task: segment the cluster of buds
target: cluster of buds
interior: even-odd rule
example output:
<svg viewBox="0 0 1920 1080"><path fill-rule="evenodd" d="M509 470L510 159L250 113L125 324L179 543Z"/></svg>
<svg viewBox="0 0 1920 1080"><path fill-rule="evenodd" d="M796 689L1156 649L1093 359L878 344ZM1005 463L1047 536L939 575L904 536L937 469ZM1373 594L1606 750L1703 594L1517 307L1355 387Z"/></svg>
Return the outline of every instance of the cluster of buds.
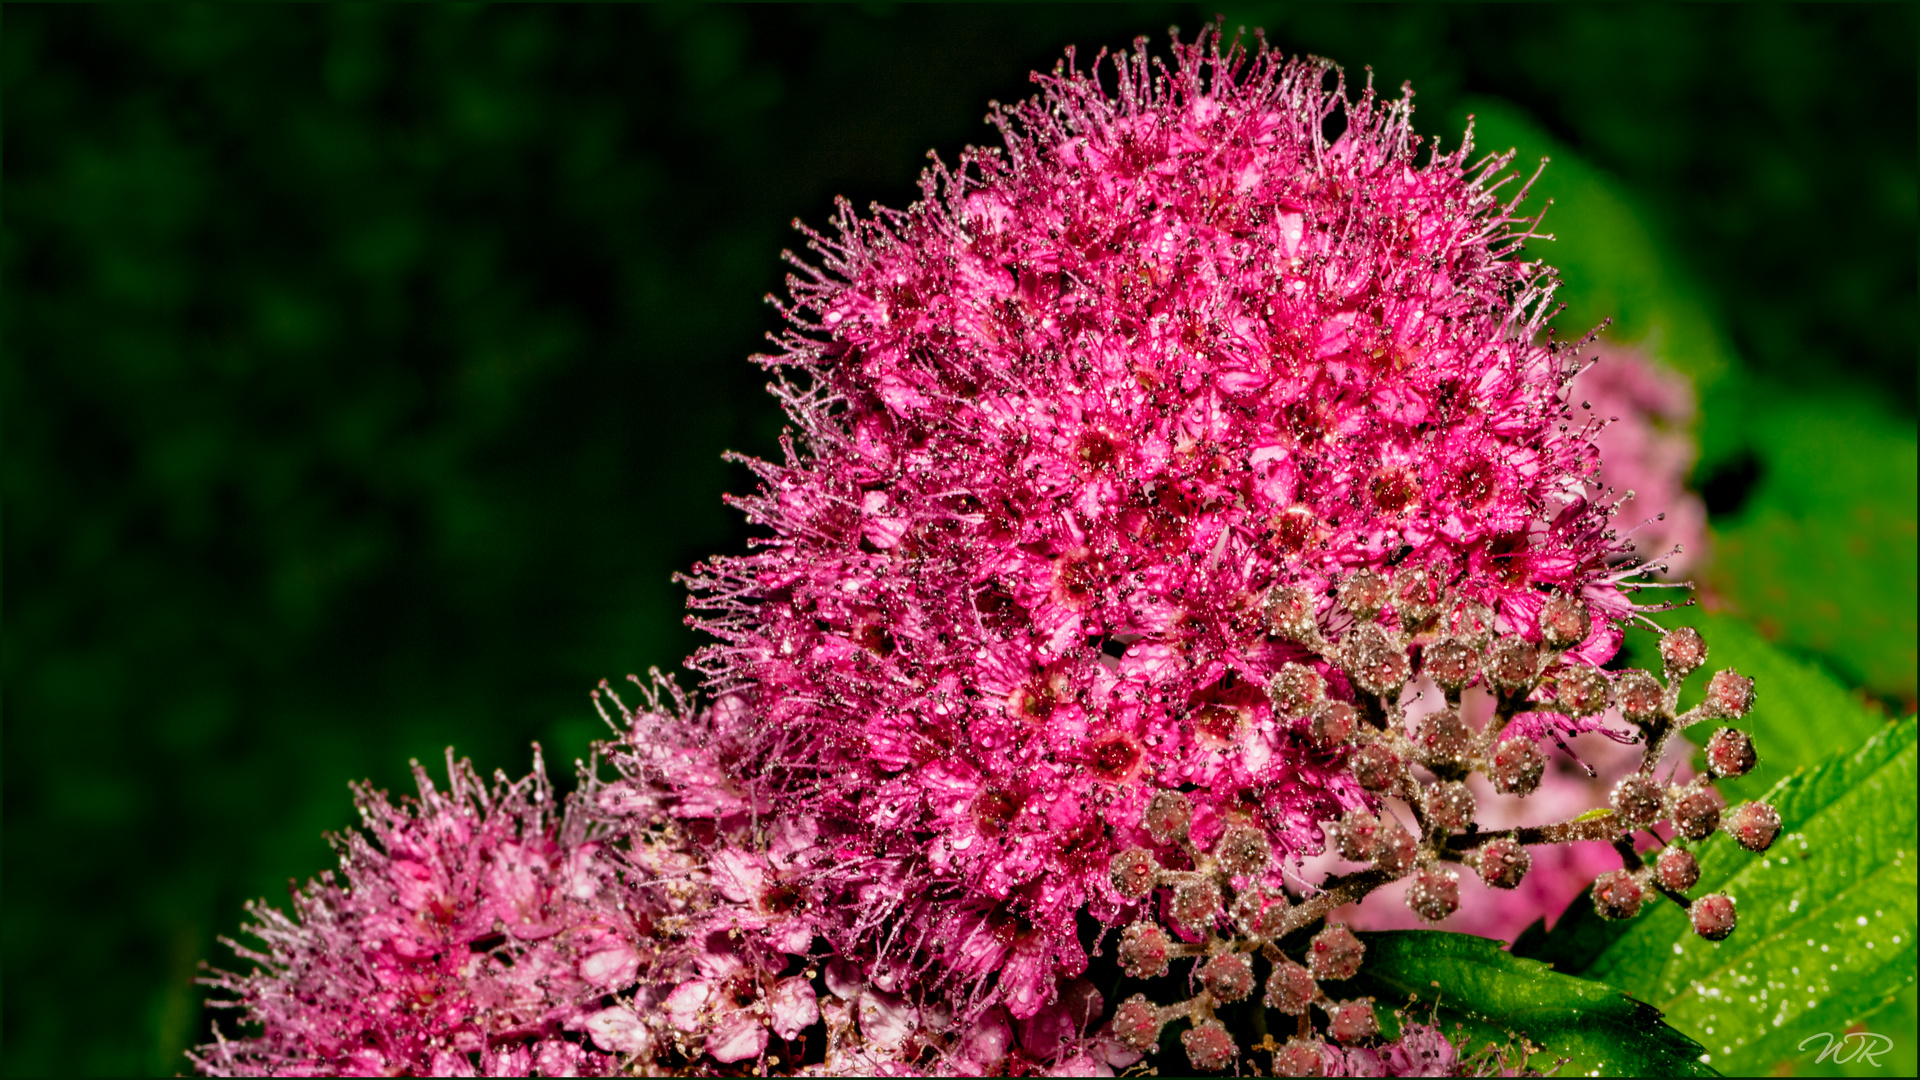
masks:
<svg viewBox="0 0 1920 1080"><path fill-rule="evenodd" d="M1604 918L1631 918L1655 891L1688 909L1696 933L1717 942L1735 929L1734 901L1721 893L1688 898L1700 875L1688 847L1721 829L1749 851L1765 851L1781 828L1777 812L1757 801L1724 813L1712 779L1743 775L1757 762L1749 736L1731 727L1714 732L1705 749L1710 774L1678 784L1655 775L1671 739L1694 724L1742 718L1753 704L1753 682L1728 668L1711 676L1703 703L1682 712L1677 704L1684 679L1705 665L1707 646L1693 629L1673 630L1660 642L1664 678L1644 671L1605 672L1579 654L1594 627L1585 601L1560 593L1542 600L1533 637L1504 632L1493 608L1445 590L1421 569L1389 573L1363 568L1330 591L1330 606L1298 587L1277 587L1265 598L1266 631L1305 654L1280 668L1266 687L1278 721L1325 753L1342 754L1367 800L1326 824L1328 850L1364 868L1333 876L1297 897L1268 885L1269 847L1258 829L1227 827L1206 852L1188 839L1193 806L1177 791L1157 794L1142 822L1154 843L1181 851L1185 868L1167 867L1145 846L1125 850L1111 861L1114 891L1147 913L1122 933L1118 954L1125 975L1142 980L1162 977L1177 960L1193 960L1191 998L1163 1005L1139 993L1124 1002L1114 1020L1115 1037L1144 1051L1157 1045L1164 1024L1185 1018L1181 1041L1196 1069L1225 1069L1239 1052L1213 1010L1250 997L1264 970L1266 1008L1299 1017L1299 1034L1273 1052L1278 1075L1311 1075L1327 1044L1365 1045L1379 1038L1372 1002L1326 994L1320 983L1353 977L1365 948L1346 926L1324 923L1330 913L1391 882L1410 878L1406 903L1425 921L1438 923L1459 910L1463 867L1496 889L1515 889L1531 868L1530 846L1591 841L1612 842L1625 864L1594 882L1592 900ZM1611 805L1539 826L1483 830L1470 778L1479 773L1495 793L1524 797L1537 790L1548 762L1539 742L1600 728L1611 709L1637 729L1641 763L1612 790ZM1441 690L1445 706L1418 716L1410 715L1408 685L1423 675ZM1462 710L1462 693L1477 685L1493 699L1492 719L1475 725ZM1634 838L1644 832L1661 844L1659 855L1643 857ZM1404 806L1410 823L1394 813L1389 798ZM1344 624L1336 641L1324 627Z"/></svg>
<svg viewBox="0 0 1920 1080"><path fill-rule="evenodd" d="M1327 925L1309 937L1301 933L1325 918L1331 893L1296 903L1284 891L1261 884L1272 858L1266 838L1259 829L1230 826L1206 852L1191 842L1192 803L1176 791L1157 794L1144 819L1149 833L1158 844L1175 846L1184 853L1191 869L1166 868L1146 847L1130 848L1113 858L1109 871L1114 890L1128 900L1141 901L1164 889L1163 922L1146 916L1123 929L1117 950L1121 969L1130 979L1151 980L1166 975L1174 961L1193 960L1191 984L1199 990L1184 1000L1162 1006L1140 992L1122 1002L1112 1020L1113 1035L1143 1053L1157 1047L1166 1024L1184 1019L1190 1024L1179 1036L1193 1067L1211 1072L1231 1068L1241 1050L1215 1012L1217 1007L1251 999L1265 982L1259 999L1265 1008L1298 1018L1298 1033L1284 1044L1267 1044L1277 1075L1326 1075L1327 1040L1351 1047L1375 1042L1381 1030L1370 998L1336 999L1322 989L1321 982L1342 982L1359 973L1366 946L1344 925ZM1324 1022L1317 1028L1311 1020L1316 1011Z"/></svg>
<svg viewBox="0 0 1920 1080"><path fill-rule="evenodd" d="M1316 739L1346 743L1355 780L1377 798L1403 801L1415 822L1413 832L1390 814L1356 808L1329 830L1338 853L1389 880L1415 875L1406 900L1420 918L1437 923L1459 908L1459 863L1477 872L1488 885L1511 890L1530 868L1529 845L1603 839L1615 843L1626 865L1594 883L1595 909L1607 918L1631 918L1652 889L1691 910L1696 931L1714 941L1728 936L1735 923L1731 898L1712 894L1691 902L1685 894L1698 880L1697 862L1677 840L1699 842L1721 829L1749 851L1766 851L1781 828L1778 814L1765 803L1749 802L1724 815L1711 778L1744 775L1757 761L1749 736L1723 727L1707 743L1710 776L1675 785L1654 775L1671 739L1694 724L1742 718L1754 704L1753 681L1728 668L1711 676L1703 702L1683 713L1677 705L1684 679L1705 665L1707 645L1691 627L1673 631L1660 641L1664 679L1646 671L1604 672L1575 653L1594 628L1583 600L1560 592L1545 598L1537 615L1537 639L1497 632L1495 612L1468 598L1439 594L1429 575L1417 569L1389 577L1363 568L1337 588L1337 605L1353 622L1336 645L1322 633L1309 596L1297 588L1276 588L1267 601L1268 628L1344 674L1356 697L1352 704L1327 700L1325 682L1312 664L1294 663L1273 680L1269 695L1280 715L1296 718ZM1538 787L1547 764L1532 717L1561 732L1588 729L1611 707L1637 728L1643 752L1639 768L1618 783L1606 811L1539 827L1481 831L1467 777L1480 772L1495 792L1525 797ZM1409 725L1400 696L1416 672L1430 678L1445 695L1445 707ZM1462 717L1462 693L1477 682L1494 699L1493 719L1477 731ZM1639 857L1633 837L1639 831L1672 845L1651 864ZM1380 617L1391 607L1399 626L1386 627ZM1415 765L1434 778L1422 782ZM1673 836L1653 831L1665 823Z"/></svg>
<svg viewBox="0 0 1920 1080"><path fill-rule="evenodd" d="M1764 802L1750 801L1724 813L1712 779L1745 775L1758 761L1749 735L1735 728L1722 727L1708 738L1705 755L1709 774L1682 785L1659 779L1654 768L1670 738L1694 725L1744 717L1754 703L1754 682L1729 668L1717 672L1709 679L1702 702L1681 712L1678 701L1684 679L1705 665L1708 647L1691 627L1667 633L1660 645L1664 679L1644 670L1619 672L1613 687L1621 715L1638 728L1647 750L1639 768L1618 782L1611 794L1610 814L1598 820L1609 827L1625 866L1601 876L1592 887L1596 912L1608 919L1635 917L1650 893L1658 891L1689 911L1694 930L1709 941L1725 939L1737 922L1733 898L1710 893L1691 900L1686 894L1700 878L1697 859L1679 840L1699 842L1722 830L1749 852L1763 852L1772 845L1782 826L1777 810ZM1662 824L1670 827L1672 841L1651 862L1643 858L1632 841L1634 831L1650 832Z"/></svg>

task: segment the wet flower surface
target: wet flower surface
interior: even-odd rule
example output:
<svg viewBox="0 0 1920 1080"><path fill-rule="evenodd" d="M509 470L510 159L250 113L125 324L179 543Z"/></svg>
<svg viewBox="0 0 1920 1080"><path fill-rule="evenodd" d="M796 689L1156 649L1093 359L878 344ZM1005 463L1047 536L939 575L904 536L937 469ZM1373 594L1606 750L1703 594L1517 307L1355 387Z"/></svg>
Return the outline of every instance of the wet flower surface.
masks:
<svg viewBox="0 0 1920 1080"><path fill-rule="evenodd" d="M1055 974L1084 966L1074 915L1122 918L1106 874L1116 852L1142 846L1173 866L1190 860L1144 820L1156 792L1189 793L1192 842L1205 849L1230 828L1257 829L1276 857L1265 879L1324 847L1321 823L1370 802L1355 758L1313 735L1309 716L1266 690L1292 664L1341 702L1396 693L1443 597L1484 611L1488 631L1536 642L1547 595L1577 596L1596 617L1567 643L1569 663L1610 657L1629 606L1607 564L1623 548L1608 529L1594 446L1563 400L1574 356L1534 341L1552 275L1516 251L1525 229L1465 148L1423 150L1406 104L1346 98L1327 65L1182 47L1177 67L1160 71L1142 54L1117 61L1117 95L1073 68L1042 79L1042 98L995 114L1007 144L928 173L923 202L811 238L822 265L793 278L792 333L772 358L795 430L786 461L756 464L764 486L742 505L774 534L755 555L713 561L692 579L709 628L723 640L697 660L717 689L744 694L759 718L751 750L776 805L816 817L864 857L897 866L914 895L1000 905L1036 951L1002 973L1000 994L1017 1015L1041 1007ZM907 918L917 949L954 935L952 923L931 908ZM1358 581L1371 590L1364 622L1329 595ZM1345 638L1345 665L1315 651L1306 635ZM1277 625L1275 589L1302 599Z"/></svg>
<svg viewBox="0 0 1920 1080"><path fill-rule="evenodd" d="M1603 914L1625 917L1654 892L1687 904L1685 852L1645 865L1630 834L1670 819L1696 839L1721 826L1750 848L1771 844L1781 819L1762 803L1722 816L1706 781L1655 772L1689 725L1745 714L1753 684L1723 670L1698 709L1678 711L1679 685L1707 656L1697 637L1664 649L1665 675L1601 670L1619 648L1637 574L1600 469L1600 422L1577 418L1568 397L1582 357L1543 331L1556 279L1521 248L1532 232L1506 159L1422 143L1409 102L1349 91L1336 67L1222 44L1211 30L1161 65L1141 46L1093 73L1065 63L1029 102L993 112L1005 143L927 172L921 202L808 233L815 264L796 257L775 385L791 423L781 462L752 462L760 487L737 502L767 534L750 554L712 559L689 576L696 622L718 640L696 656L704 703L658 678L631 707L608 687L598 698L615 730L563 811L541 778L486 788L464 768L402 809L362 792L368 834L347 839L342 871L296 896L296 919L259 908L257 971L214 980L265 1034L201 1048L206 1071L1108 1073L1178 1046L1197 1070L1234 1070L1255 1051L1297 1075L1422 1075L1468 1068L1440 1029L1334 987L1364 973L1368 946L1335 912L1386 887L1425 925L1554 870L1592 892ZM1549 754L1582 737L1639 747L1597 795L1549 780ZM1225 1022L1230 1009L1269 1009L1299 1031L1254 1046ZM1733 901L1716 895L1693 915L1702 937L1732 933ZM1580 842L1612 860L1573 869L1528 849ZM1717 735L1716 773L1750 764L1751 748ZM1531 819L1494 808L1533 797ZM1112 1005L1090 975L1120 980Z"/></svg>
<svg viewBox="0 0 1920 1080"><path fill-rule="evenodd" d="M633 912L609 901L619 878L606 850L588 838L580 815L560 812L542 775L491 788L464 764L449 761L450 790L440 791L416 765L420 797L403 808L364 788L356 792L366 832L343 840L340 877L330 873L293 895L293 918L263 906L251 908L265 952L241 948L240 957L265 966L251 977L223 976L215 982L266 1029L261 1039L202 1047L197 1062L205 1072L264 1072L290 1075L515 1072L603 1073L616 1067L613 1056L564 1033L592 1028L609 1048L637 1052L651 1048L644 1028L601 1013L599 1000L634 983L651 947Z"/></svg>

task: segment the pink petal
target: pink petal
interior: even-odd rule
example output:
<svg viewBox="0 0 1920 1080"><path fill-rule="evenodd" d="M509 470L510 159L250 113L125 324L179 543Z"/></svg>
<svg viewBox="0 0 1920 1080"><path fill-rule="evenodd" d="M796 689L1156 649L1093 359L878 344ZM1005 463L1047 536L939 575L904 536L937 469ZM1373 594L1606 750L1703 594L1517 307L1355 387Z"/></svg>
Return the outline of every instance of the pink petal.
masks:
<svg viewBox="0 0 1920 1080"><path fill-rule="evenodd" d="M768 999L771 1012L771 1027L783 1039L796 1039L802 1030L821 1019L815 990L807 979L799 975L780 981L774 988Z"/></svg>
<svg viewBox="0 0 1920 1080"><path fill-rule="evenodd" d="M720 1020L707 1038L706 1049L718 1062L730 1063L757 1057L765 1051L769 1037L768 1029L756 1018L744 1012L738 1012Z"/></svg>

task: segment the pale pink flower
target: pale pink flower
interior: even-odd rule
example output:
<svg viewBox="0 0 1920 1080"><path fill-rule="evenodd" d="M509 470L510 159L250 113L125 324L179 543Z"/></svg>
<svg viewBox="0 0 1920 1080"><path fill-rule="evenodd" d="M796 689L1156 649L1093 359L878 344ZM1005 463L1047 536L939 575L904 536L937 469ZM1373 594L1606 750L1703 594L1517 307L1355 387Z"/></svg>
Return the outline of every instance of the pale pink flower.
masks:
<svg viewBox="0 0 1920 1080"><path fill-rule="evenodd" d="M1639 351L1603 342L1584 352L1595 358L1574 380L1570 398L1581 406L1583 414L1608 423L1594 438L1601 452L1601 480L1615 492L1634 494L1620 505L1619 519L1630 528L1633 547L1645 557L1663 557L1668 575L1682 577L1707 554L1706 508L1700 497L1687 489L1685 482L1699 451L1688 430L1696 414L1693 388L1683 376L1662 367Z"/></svg>
<svg viewBox="0 0 1920 1080"><path fill-rule="evenodd" d="M820 1018L815 991L807 979L797 974L783 978L754 964L728 947L727 933L717 930L708 934L708 949L696 961L696 976L678 985L665 999L662 1006L672 1025L683 1033L704 1037L704 1050L719 1062L728 1063L757 1058L767 1050L770 1032L791 1041Z"/></svg>
<svg viewBox="0 0 1920 1080"><path fill-rule="evenodd" d="M449 789L442 793L416 764L419 797L396 807L381 793L360 786L355 793L366 831L338 839L342 867L293 894L293 915L250 904L262 950L233 945L256 968L249 974L222 973L210 981L232 997L215 1001L263 1027L258 1038L219 1041L196 1052L195 1064L209 1074L525 1073L531 1070L600 1073L615 1069L615 1059L575 1036L599 1010L602 997L631 985L652 947L632 908L610 901L621 890L613 864L580 815L557 807L541 771L520 782L489 786L449 754Z"/></svg>
<svg viewBox="0 0 1920 1080"><path fill-rule="evenodd" d="M1435 1026L1409 1022L1404 1025L1400 1040L1374 1047L1324 1048L1328 1066L1325 1075L1360 1077L1422 1077L1455 1075L1460 1062L1457 1050Z"/></svg>

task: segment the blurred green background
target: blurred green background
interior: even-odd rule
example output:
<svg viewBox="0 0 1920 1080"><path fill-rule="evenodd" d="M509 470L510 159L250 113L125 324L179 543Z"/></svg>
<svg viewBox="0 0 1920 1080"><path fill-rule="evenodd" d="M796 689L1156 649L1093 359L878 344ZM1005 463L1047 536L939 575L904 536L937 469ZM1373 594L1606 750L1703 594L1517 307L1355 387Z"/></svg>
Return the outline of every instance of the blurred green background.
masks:
<svg viewBox="0 0 1920 1080"><path fill-rule="evenodd" d="M523 771L536 738L562 773L599 730L585 695L599 677L676 664L696 645L670 574L709 551L744 547L744 528L718 497L748 483L721 450L769 451L780 424L755 367L793 216L821 223L835 194L905 203L925 153L988 139L984 102L1026 94L1026 71L1180 24L1191 32L1214 7L966 8L7 6L4 32L5 756L4 1068L8 1073L171 1074L207 1029L195 968L239 922L239 903L330 864L321 832L349 825L348 778L404 787L406 763L453 744L483 767ZM1701 386L1702 488L1716 517L1715 596L1770 636L1903 713L1914 699L1915 31L1913 8L1252 7L1228 7L1228 23L1264 24L1277 44L1418 87L1421 129L1455 138L1466 111L1480 115L1484 143L1555 155L1547 257L1566 266L1567 330L1607 316Z"/></svg>

